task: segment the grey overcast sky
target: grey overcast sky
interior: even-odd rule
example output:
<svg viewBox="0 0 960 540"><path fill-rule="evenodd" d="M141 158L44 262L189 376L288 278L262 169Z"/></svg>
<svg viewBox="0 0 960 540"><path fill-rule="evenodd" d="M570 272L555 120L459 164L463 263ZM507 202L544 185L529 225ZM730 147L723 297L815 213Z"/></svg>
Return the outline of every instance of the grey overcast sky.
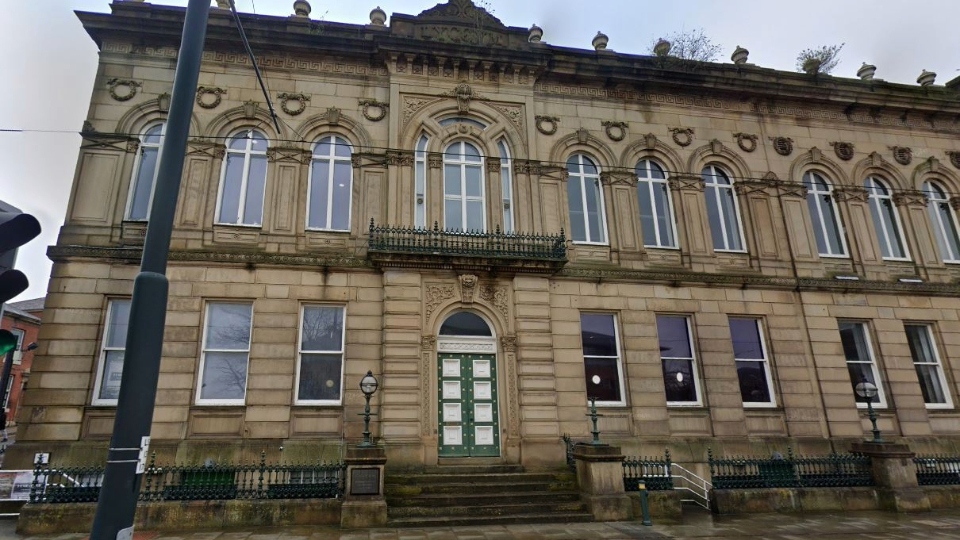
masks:
<svg viewBox="0 0 960 540"><path fill-rule="evenodd" d="M750 49L750 62L766 67L793 71L797 54L803 49L828 44L846 43L835 76L852 77L863 61L877 65L877 78L913 85L922 69L938 72L938 85L960 75L960 35L955 26L960 17L960 0L807 0L790 2L750 0L687 0L683 2L640 0L525 0L488 0L493 13L507 25L527 27L535 22L544 29L544 42L586 49L599 29L610 37L609 49L644 55L655 38L676 31L701 28L722 48L721 61L726 61L737 44ZM75 131L71 133L0 133L0 199L38 216L44 229L41 237L20 250L18 267L28 275L32 285L18 300L45 295L51 264L45 255L46 246L53 244L65 214L80 141L77 134L86 114L96 69L97 50L74 15L73 10L109 12L108 0L0 0L0 50L5 51L5 82L0 87L0 129ZM313 19L364 24L378 2L387 13L417 14L441 0L372 0L368 2L313 0ZM284 16L292 14L293 0L236 0L239 11ZM188 0L160 0L154 3L185 6Z"/></svg>

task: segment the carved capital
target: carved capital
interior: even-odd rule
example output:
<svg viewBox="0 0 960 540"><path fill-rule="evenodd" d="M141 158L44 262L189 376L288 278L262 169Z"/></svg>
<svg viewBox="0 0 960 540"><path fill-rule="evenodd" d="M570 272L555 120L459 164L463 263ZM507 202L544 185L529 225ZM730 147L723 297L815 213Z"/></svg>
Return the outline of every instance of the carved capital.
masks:
<svg viewBox="0 0 960 540"><path fill-rule="evenodd" d="M126 150L127 153L136 153L138 150L141 142L137 139L131 139L127 141Z"/></svg>
<svg viewBox="0 0 960 540"><path fill-rule="evenodd" d="M515 353L517 350L517 344L518 340L516 335L510 334L511 335L506 335L501 338L501 347L505 353Z"/></svg>
<svg viewBox="0 0 960 540"><path fill-rule="evenodd" d="M425 335L421 337L421 349L426 352L432 352L436 350L437 342L437 337L435 336Z"/></svg>
<svg viewBox="0 0 960 540"><path fill-rule="evenodd" d="M414 153L406 151L388 150L386 156L387 164L393 166L412 166L414 162Z"/></svg>
<svg viewBox="0 0 960 540"><path fill-rule="evenodd" d="M501 173L501 163L499 159L493 158L488 158L486 161L486 166L487 172L492 173Z"/></svg>
<svg viewBox="0 0 960 540"><path fill-rule="evenodd" d="M442 154L438 153L429 153L427 159L429 168L434 169L438 169L442 167L443 162L443 158Z"/></svg>
<svg viewBox="0 0 960 540"><path fill-rule="evenodd" d="M515 173L535 176L539 176L541 173L541 166L538 161L522 160L514 160L514 169Z"/></svg>

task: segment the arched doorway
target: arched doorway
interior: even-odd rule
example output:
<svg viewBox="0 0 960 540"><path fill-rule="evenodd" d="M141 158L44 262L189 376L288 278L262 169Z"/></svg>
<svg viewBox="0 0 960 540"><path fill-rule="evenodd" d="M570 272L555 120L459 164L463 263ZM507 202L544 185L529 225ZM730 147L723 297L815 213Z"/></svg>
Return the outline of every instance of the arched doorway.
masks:
<svg viewBox="0 0 960 540"><path fill-rule="evenodd" d="M449 316L441 326L437 342L438 350L438 457L500 457L500 431L496 352L496 341L490 326L483 318L471 312L458 312Z"/></svg>

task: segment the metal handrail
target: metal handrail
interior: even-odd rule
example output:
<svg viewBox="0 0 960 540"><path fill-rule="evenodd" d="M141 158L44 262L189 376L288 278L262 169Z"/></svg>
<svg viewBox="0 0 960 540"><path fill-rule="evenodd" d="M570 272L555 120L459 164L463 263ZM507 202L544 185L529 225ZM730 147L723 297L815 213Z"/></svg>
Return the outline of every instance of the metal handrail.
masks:
<svg viewBox="0 0 960 540"><path fill-rule="evenodd" d="M709 510L709 495L712 488L712 483L686 468L676 463L672 463L672 472L674 480L674 490L689 492L694 498L681 498L681 502L691 502ZM679 485L677 480L681 480L688 485Z"/></svg>

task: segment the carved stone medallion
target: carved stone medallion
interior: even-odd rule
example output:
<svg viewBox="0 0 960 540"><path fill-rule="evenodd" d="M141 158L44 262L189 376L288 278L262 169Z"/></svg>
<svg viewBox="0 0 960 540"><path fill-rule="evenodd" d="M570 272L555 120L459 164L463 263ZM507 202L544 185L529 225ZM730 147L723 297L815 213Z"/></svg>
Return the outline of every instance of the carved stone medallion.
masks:
<svg viewBox="0 0 960 540"><path fill-rule="evenodd" d="M744 133L734 133L734 136L740 149L746 152L752 152L756 150L758 137L757 135Z"/></svg>
<svg viewBox="0 0 960 540"><path fill-rule="evenodd" d="M952 165L956 168L960 169L960 151L946 151L947 154Z"/></svg>
<svg viewBox="0 0 960 540"><path fill-rule="evenodd" d="M386 103L380 102L374 99L366 99L358 101L362 108L362 114L368 121L377 122L385 118L389 105Z"/></svg>
<svg viewBox="0 0 960 540"><path fill-rule="evenodd" d="M478 283L478 279L477 276L470 274L459 276L459 279L461 291L461 299L464 304L469 304L473 303L475 290Z"/></svg>
<svg viewBox="0 0 960 540"><path fill-rule="evenodd" d="M107 82L110 96L115 100L123 102L132 99L142 87L142 83L128 79L120 79L114 78Z"/></svg>
<svg viewBox="0 0 960 540"><path fill-rule="evenodd" d="M693 128L669 128L670 133L671 132L673 141L678 145L682 147L686 147L692 144L694 132Z"/></svg>
<svg viewBox="0 0 960 540"><path fill-rule="evenodd" d="M773 143L774 150L780 155L785 156L789 156L793 151L793 139L786 137L771 137L771 140Z"/></svg>
<svg viewBox="0 0 960 540"><path fill-rule="evenodd" d="M535 124L537 129L541 134L548 135L554 135L557 131L560 118L555 116L543 116L539 115L535 117Z"/></svg>
<svg viewBox="0 0 960 540"><path fill-rule="evenodd" d="M280 101L281 109L286 113L292 116L299 115L305 111L307 101L310 101L310 96L300 93L281 93L277 96Z"/></svg>
<svg viewBox="0 0 960 540"><path fill-rule="evenodd" d="M628 126L626 122L616 121L603 121L602 125L605 129L606 135L612 140L616 142L622 141L626 136Z"/></svg>
<svg viewBox="0 0 960 540"><path fill-rule="evenodd" d="M200 107L206 109L212 109L217 107L222 101L222 95L226 94L228 90L217 87L212 87L200 86L197 90L196 104Z"/></svg>
<svg viewBox="0 0 960 540"><path fill-rule="evenodd" d="M840 160L848 161L854 157L854 147L853 143L837 141L835 142L830 142L830 145L833 146L835 153Z"/></svg>
<svg viewBox="0 0 960 540"><path fill-rule="evenodd" d="M905 166L910 164L912 161L912 149L908 147L893 146L889 148L893 151L894 160L898 163Z"/></svg>

